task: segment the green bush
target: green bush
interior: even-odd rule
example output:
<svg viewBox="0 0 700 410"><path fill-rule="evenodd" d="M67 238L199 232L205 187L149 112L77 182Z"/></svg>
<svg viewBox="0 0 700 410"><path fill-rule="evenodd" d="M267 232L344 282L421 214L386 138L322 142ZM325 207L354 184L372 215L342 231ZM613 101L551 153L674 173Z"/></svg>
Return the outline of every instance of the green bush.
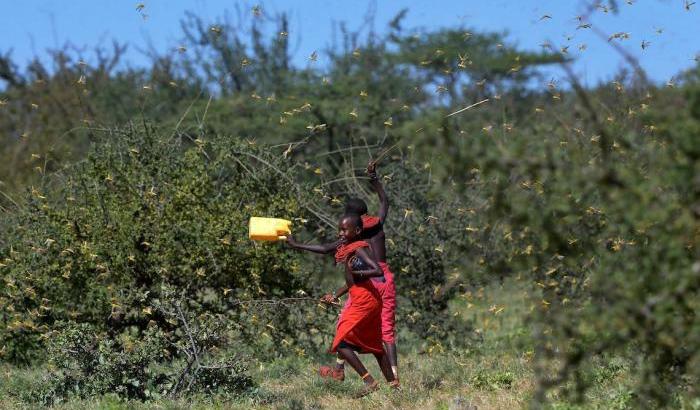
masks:
<svg viewBox="0 0 700 410"><path fill-rule="evenodd" d="M495 245L516 272L531 279L533 285L531 319L537 363L538 385L537 400L545 401L547 390L561 388L581 401L589 384L583 373L601 357L623 356L630 365L630 372L639 376L632 388L637 406L673 406L678 404L677 397L687 389L687 379L697 381L699 374L695 365L700 356L697 311L700 286L697 242L700 195L697 174L700 157L695 139L698 121L686 107L658 108L661 112L644 108L650 97L635 98L632 94L607 95L601 90L596 94L583 92L596 105L616 106L605 123L590 121L580 135L560 128L546 137L502 140L497 159L485 157L478 165L486 179L494 182L485 195L491 206L491 221L499 220L510 225L511 234ZM591 115L585 105L572 101L572 109L581 114ZM635 124L628 110L640 107L641 124ZM672 91L664 97L676 101ZM649 94L662 92L652 87Z"/></svg>
<svg viewBox="0 0 700 410"><path fill-rule="evenodd" d="M239 393L251 385L242 364L245 356L265 357L316 354L325 350L331 336L335 311L319 308L313 296L319 294L318 258L291 251L281 244L255 243L247 239L247 219L256 214L294 219L296 229L319 235L335 234L336 198L348 192L332 191L332 197L318 200L319 190L304 181L314 174L269 148L240 139L215 136L200 139L163 135L151 127L114 130L100 139L89 157L29 192L25 207L11 214L8 245L2 249L3 273L0 319L3 325L0 336L5 359L15 363L32 363L48 357L52 371L42 387L32 391L29 399L49 404L71 396L87 397L111 392L123 398L145 400L162 396L200 392ZM412 179L423 177L411 162L388 163L385 181L394 206L388 226L389 258L397 275L400 316L412 332L441 347L439 338L448 335L454 343L471 331L445 312L459 285L448 261L465 249L453 232L462 228L444 222L455 204L432 196L429 180L417 185Z"/></svg>
<svg viewBox="0 0 700 410"><path fill-rule="evenodd" d="M230 138L209 142L198 140L188 145L177 138L155 135L152 129L115 131L106 135L87 160L76 165L54 178L55 185L33 190L25 208L12 215L9 246L2 250L2 281L0 345L6 346L5 358L17 362L28 362L40 352L46 336L55 322L72 320L90 324L115 336L133 327L143 332L152 321L165 331L171 326L164 315L150 309L152 302L161 298L163 284L182 290L193 307L203 312L226 313L239 324L239 337L256 342L262 329L278 341L295 333L299 312L281 311L269 317L272 322L258 323L255 307L251 309L241 301L263 298L282 298L317 293L308 274L301 271L299 256L278 245L258 244L247 239L247 220L252 215L271 215L290 218L308 218L315 211L308 195L291 178L291 168L281 164L283 160L258 147ZM325 319L310 305L312 315L303 316L304 320Z"/></svg>
<svg viewBox="0 0 700 410"><path fill-rule="evenodd" d="M174 332L167 334L154 325L136 338L123 335L118 339L114 339L103 333L97 333L94 327L86 323L57 323L48 344L49 372L41 384L22 394L25 401L52 404L74 397L82 398L112 394L126 399L149 400L167 396L196 393L239 394L253 387L252 379L246 373L247 369L241 358L236 356L222 357L213 353L220 344L217 340L222 331L206 316L198 322L181 322Z"/></svg>
<svg viewBox="0 0 700 410"><path fill-rule="evenodd" d="M169 381L168 375L155 369L154 365L162 360L165 340L155 332L145 332L140 340L120 345L112 339L96 333L94 327L86 323L80 324L57 324L47 350L50 368L54 369L46 379L41 387L29 393L29 398L47 405L71 396L84 397L113 393L127 398L144 399L161 396L164 383Z"/></svg>

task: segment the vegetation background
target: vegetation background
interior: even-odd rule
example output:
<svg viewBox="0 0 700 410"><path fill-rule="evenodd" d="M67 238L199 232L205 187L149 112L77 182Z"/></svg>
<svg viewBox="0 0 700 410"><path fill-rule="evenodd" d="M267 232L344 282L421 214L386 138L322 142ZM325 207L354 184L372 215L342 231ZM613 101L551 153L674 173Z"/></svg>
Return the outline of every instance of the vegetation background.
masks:
<svg viewBox="0 0 700 410"><path fill-rule="evenodd" d="M612 82L583 87L572 70L567 50L552 44L535 53L520 50L497 33L479 32L463 27L416 31L402 26L405 11L396 16L383 34L355 32L341 24L326 67L297 67L290 62L289 17L257 7L239 12L239 20L206 21L190 13L182 19L183 42L176 53L150 52L150 68L131 68L122 64L124 44L94 49L94 64L86 64L84 50L54 49L49 65L38 59L20 68L9 52L0 55L0 402L3 408L34 408L42 404L62 408L247 408L254 406L277 408L700 408L699 234L700 230L700 64L665 85L650 81L633 57ZM282 245L247 241L247 219L254 214L293 218L295 230L307 241L331 240L345 197L360 195L377 207L362 171L368 161L382 154L380 172L392 204L387 230L390 263L397 276L401 392L382 391L359 401L349 399L360 382L350 375L344 384L324 382L313 375L318 364L332 359L326 353L337 312L315 301L341 281L330 261L294 252ZM544 67L561 66L567 81L556 82L542 76ZM626 40L625 33L609 33L612 46ZM614 13L617 1L596 4Z"/></svg>

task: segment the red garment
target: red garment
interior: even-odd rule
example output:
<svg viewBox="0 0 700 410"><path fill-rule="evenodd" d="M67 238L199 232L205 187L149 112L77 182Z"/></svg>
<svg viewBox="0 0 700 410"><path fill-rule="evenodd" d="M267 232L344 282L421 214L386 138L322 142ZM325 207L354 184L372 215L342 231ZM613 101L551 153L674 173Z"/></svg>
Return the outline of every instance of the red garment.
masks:
<svg viewBox="0 0 700 410"><path fill-rule="evenodd" d="M381 325L382 341L388 343L395 343L395 322L396 300L396 293L393 273L390 270L389 266L384 262L379 262L379 265L383 272L385 280L384 282L378 280L372 279L373 284L380 294L382 304L381 313Z"/></svg>
<svg viewBox="0 0 700 410"><path fill-rule="evenodd" d="M361 216L362 221L363 225L363 229L367 229L372 228L379 224L380 222L380 218L376 216L371 216L366 214Z"/></svg>
<svg viewBox="0 0 700 410"><path fill-rule="evenodd" d="M337 247L335 255L335 260L337 264L342 263L346 261L348 257L355 253L356 250L363 247L369 247L369 244L365 241L360 240L352 242L346 244L342 244Z"/></svg>
<svg viewBox="0 0 700 410"><path fill-rule="evenodd" d="M371 280L350 286L349 293L352 302L341 314L337 327L337 331L330 350L331 354L337 352L338 345L343 341L358 348L360 353L383 353L381 330L381 299Z"/></svg>
<svg viewBox="0 0 700 410"><path fill-rule="evenodd" d="M382 341L386 343L395 343L396 334L395 329L396 293L394 278L393 274L387 264L383 262L378 263L384 274L385 281L383 282L374 277L371 281L377 290L380 296L382 305L381 310L381 329ZM348 296L344 305L338 317L342 317L343 313L351 306L352 298ZM336 331L340 322L339 320L336 325Z"/></svg>
<svg viewBox="0 0 700 410"><path fill-rule="evenodd" d="M337 327L336 334L330 352L337 352L338 345L343 341L358 348L360 353L379 353L383 352L381 336L381 297L371 281L365 281L348 288L349 300L341 314ZM369 247L367 242L360 240L338 246L335 257L337 263L343 263L360 248Z"/></svg>

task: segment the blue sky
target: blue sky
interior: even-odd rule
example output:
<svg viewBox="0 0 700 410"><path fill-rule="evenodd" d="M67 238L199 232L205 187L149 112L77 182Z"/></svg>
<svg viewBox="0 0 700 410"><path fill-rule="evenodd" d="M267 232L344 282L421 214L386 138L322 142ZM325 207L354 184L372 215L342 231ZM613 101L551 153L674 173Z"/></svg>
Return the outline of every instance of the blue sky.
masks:
<svg viewBox="0 0 700 410"><path fill-rule="evenodd" d="M351 29L359 27L371 4L376 8L375 29L381 32L391 18L403 8L410 9L403 27L432 29L460 26L482 31L509 32L507 39L524 49L537 50L545 40L561 46L570 45L569 54L577 58L576 72L587 85L608 80L625 64L605 39L601 39L588 29L579 29L575 16L583 12L583 0L466 0L456 1L434 0L388 0L376 2L365 0L271 0L256 2L246 2L230 0L141 0L25 0L8 4L0 17L0 52L13 49L13 57L22 65L34 55L46 56L46 48L57 47L69 42L77 46L94 46L101 43L107 45L112 38L129 44L128 63L134 66L144 65L148 60L138 49L145 49L149 42L157 49L164 51L173 50L181 38L179 22L187 9L212 22L226 12L233 13L237 4L248 13L254 5L260 4L264 13L272 14L283 11L292 13L290 36L295 51L294 60L297 64L306 64L308 55L327 46L331 37L333 22L346 21ZM700 51L700 5L693 5L686 11L685 0L634 0L631 5L625 0L618 0L620 11L617 15L599 10L592 15L589 23L609 34L620 32L629 33L629 39L616 41L637 58L653 80L665 82L680 71L695 64L693 59ZM140 2L145 6L140 14L135 8ZM577 50L581 44L587 45L584 51ZM644 51L641 46L643 41L649 44ZM322 54L318 64L324 64Z"/></svg>

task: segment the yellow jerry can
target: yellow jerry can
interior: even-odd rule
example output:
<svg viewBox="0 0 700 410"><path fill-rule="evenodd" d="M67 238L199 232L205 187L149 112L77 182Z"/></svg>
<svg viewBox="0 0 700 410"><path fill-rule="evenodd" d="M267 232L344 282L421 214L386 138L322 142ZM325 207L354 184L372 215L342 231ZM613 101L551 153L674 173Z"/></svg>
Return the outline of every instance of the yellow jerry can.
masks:
<svg viewBox="0 0 700 410"><path fill-rule="evenodd" d="M253 240L266 241L286 240L286 235L292 234L290 227L292 222L288 220L277 218L255 217L251 217L249 223L249 238Z"/></svg>

